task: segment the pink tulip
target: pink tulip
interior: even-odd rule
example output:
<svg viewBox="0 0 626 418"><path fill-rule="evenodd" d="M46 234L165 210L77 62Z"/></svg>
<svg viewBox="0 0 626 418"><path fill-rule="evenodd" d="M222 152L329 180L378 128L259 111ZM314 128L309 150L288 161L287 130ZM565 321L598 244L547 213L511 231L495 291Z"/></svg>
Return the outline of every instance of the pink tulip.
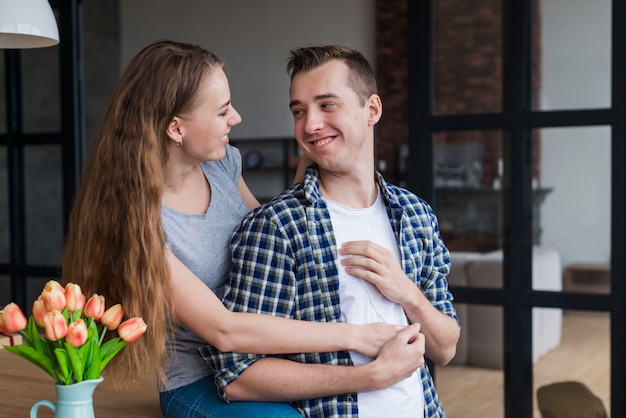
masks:
<svg viewBox="0 0 626 418"><path fill-rule="evenodd" d="M80 286L72 283L68 283L65 288L64 293L67 303L67 307L70 312L75 312L80 310L84 307L86 298L82 293Z"/></svg>
<svg viewBox="0 0 626 418"><path fill-rule="evenodd" d="M88 336L88 331L87 327L85 323L82 319L77 319L77 320L69 324L67 334L65 337L65 341L71 345L75 347L80 347L85 344Z"/></svg>
<svg viewBox="0 0 626 418"><path fill-rule="evenodd" d="M39 327L44 327L44 318L48 311L45 306L44 301L40 295L39 298L33 303L32 312L36 322Z"/></svg>
<svg viewBox="0 0 626 418"><path fill-rule="evenodd" d="M3 315L3 311L0 310L0 334L4 334L6 335L10 334L8 330L8 329L5 328L2 318Z"/></svg>
<svg viewBox="0 0 626 418"><path fill-rule="evenodd" d="M52 280L47 283L42 292L41 296L44 302L45 306L48 311L57 310L62 311L66 306L65 289L56 281Z"/></svg>
<svg viewBox="0 0 626 418"><path fill-rule="evenodd" d="M99 296L101 295L93 294L87 302L84 308L83 313L86 317L92 318L96 320L100 320L104 313L105 309L105 301L104 296Z"/></svg>
<svg viewBox="0 0 626 418"><path fill-rule="evenodd" d="M123 316L123 310L121 304L116 304L105 311L105 312L101 319L101 323L105 326L110 330L116 329L120 324L122 320Z"/></svg>
<svg viewBox="0 0 626 418"><path fill-rule="evenodd" d="M121 339L127 342L133 342L138 338L146 332L147 326L142 318L135 317L122 322L117 331Z"/></svg>
<svg viewBox="0 0 626 418"><path fill-rule="evenodd" d="M19 307L19 306L14 303L9 303L4 309L0 311L0 323L2 323L2 332L8 334L12 334L18 332L22 330L26 327L28 321Z"/></svg>
<svg viewBox="0 0 626 418"><path fill-rule="evenodd" d="M46 336L49 340L55 341L63 338L67 335L68 329L67 323L65 318L61 312L57 310L52 310L45 315L44 320L44 324Z"/></svg>

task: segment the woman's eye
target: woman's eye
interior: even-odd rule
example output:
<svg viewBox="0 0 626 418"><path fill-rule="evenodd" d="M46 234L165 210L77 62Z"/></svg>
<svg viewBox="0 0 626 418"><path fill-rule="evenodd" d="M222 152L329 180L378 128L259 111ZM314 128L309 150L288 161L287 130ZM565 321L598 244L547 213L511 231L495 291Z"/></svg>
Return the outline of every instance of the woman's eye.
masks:
<svg viewBox="0 0 626 418"><path fill-rule="evenodd" d="M218 115L221 117L224 117L228 115L229 112L228 109Z"/></svg>

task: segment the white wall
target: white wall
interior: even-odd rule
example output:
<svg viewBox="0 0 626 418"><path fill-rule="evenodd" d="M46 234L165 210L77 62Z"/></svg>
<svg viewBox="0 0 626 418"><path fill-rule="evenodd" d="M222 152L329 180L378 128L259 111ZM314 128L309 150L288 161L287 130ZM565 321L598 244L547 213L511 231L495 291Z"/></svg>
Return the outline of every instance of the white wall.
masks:
<svg viewBox="0 0 626 418"><path fill-rule="evenodd" d="M375 6L373 0L241 0L228 1L202 0L132 0L120 2L122 67L143 47L153 41L164 38L198 44L214 52L226 61L226 70L230 81L233 103L243 118L243 123L233 129L231 138L293 136L292 118L288 110L288 93L289 81L285 64L290 49L317 44L342 44L358 49L375 65Z"/></svg>
<svg viewBox="0 0 626 418"><path fill-rule="evenodd" d="M145 45L155 40L166 38L199 44L213 51L226 60L234 104L245 121L233 130L232 138L292 136L292 120L287 108L289 80L284 67L289 49L313 44L334 43L344 44L360 50L375 65L375 6L373 0L242 0L226 1L204 0L131 0L120 2L122 66ZM541 186L554 188L542 207L542 244L556 248L560 253L564 265L573 262L608 262L610 255L610 136L608 127L542 130ZM540 108L544 110L609 106L610 101L610 0L541 0L542 40Z"/></svg>
<svg viewBox="0 0 626 418"><path fill-rule="evenodd" d="M561 255L563 266L575 262L608 263L610 259L610 168L610 127L582 127L578 128L554 128L541 130L541 186L554 188L542 207L542 244L556 248ZM542 40L540 109L545 110L609 107L611 101L610 92L610 37L611 7L609 0L541 0L541 34Z"/></svg>

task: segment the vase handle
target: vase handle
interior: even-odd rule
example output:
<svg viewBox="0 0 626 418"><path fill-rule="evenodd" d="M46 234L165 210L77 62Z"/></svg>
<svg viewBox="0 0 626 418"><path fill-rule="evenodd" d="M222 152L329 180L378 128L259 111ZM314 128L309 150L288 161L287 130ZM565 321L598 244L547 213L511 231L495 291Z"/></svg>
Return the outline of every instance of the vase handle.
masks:
<svg viewBox="0 0 626 418"><path fill-rule="evenodd" d="M53 402L46 400L40 400L33 405L30 411L30 418L37 418L37 413L38 409L42 406L45 406L49 408L54 412L56 411L56 406Z"/></svg>

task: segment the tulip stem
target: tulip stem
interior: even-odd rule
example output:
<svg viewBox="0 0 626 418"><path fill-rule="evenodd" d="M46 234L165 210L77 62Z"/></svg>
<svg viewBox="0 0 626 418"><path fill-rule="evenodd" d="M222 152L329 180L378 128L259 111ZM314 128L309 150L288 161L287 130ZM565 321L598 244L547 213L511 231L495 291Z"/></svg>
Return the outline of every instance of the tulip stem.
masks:
<svg viewBox="0 0 626 418"><path fill-rule="evenodd" d="M97 345L101 346L107 330L107 327L105 326L102 327L102 332L99 340L99 344Z"/></svg>

